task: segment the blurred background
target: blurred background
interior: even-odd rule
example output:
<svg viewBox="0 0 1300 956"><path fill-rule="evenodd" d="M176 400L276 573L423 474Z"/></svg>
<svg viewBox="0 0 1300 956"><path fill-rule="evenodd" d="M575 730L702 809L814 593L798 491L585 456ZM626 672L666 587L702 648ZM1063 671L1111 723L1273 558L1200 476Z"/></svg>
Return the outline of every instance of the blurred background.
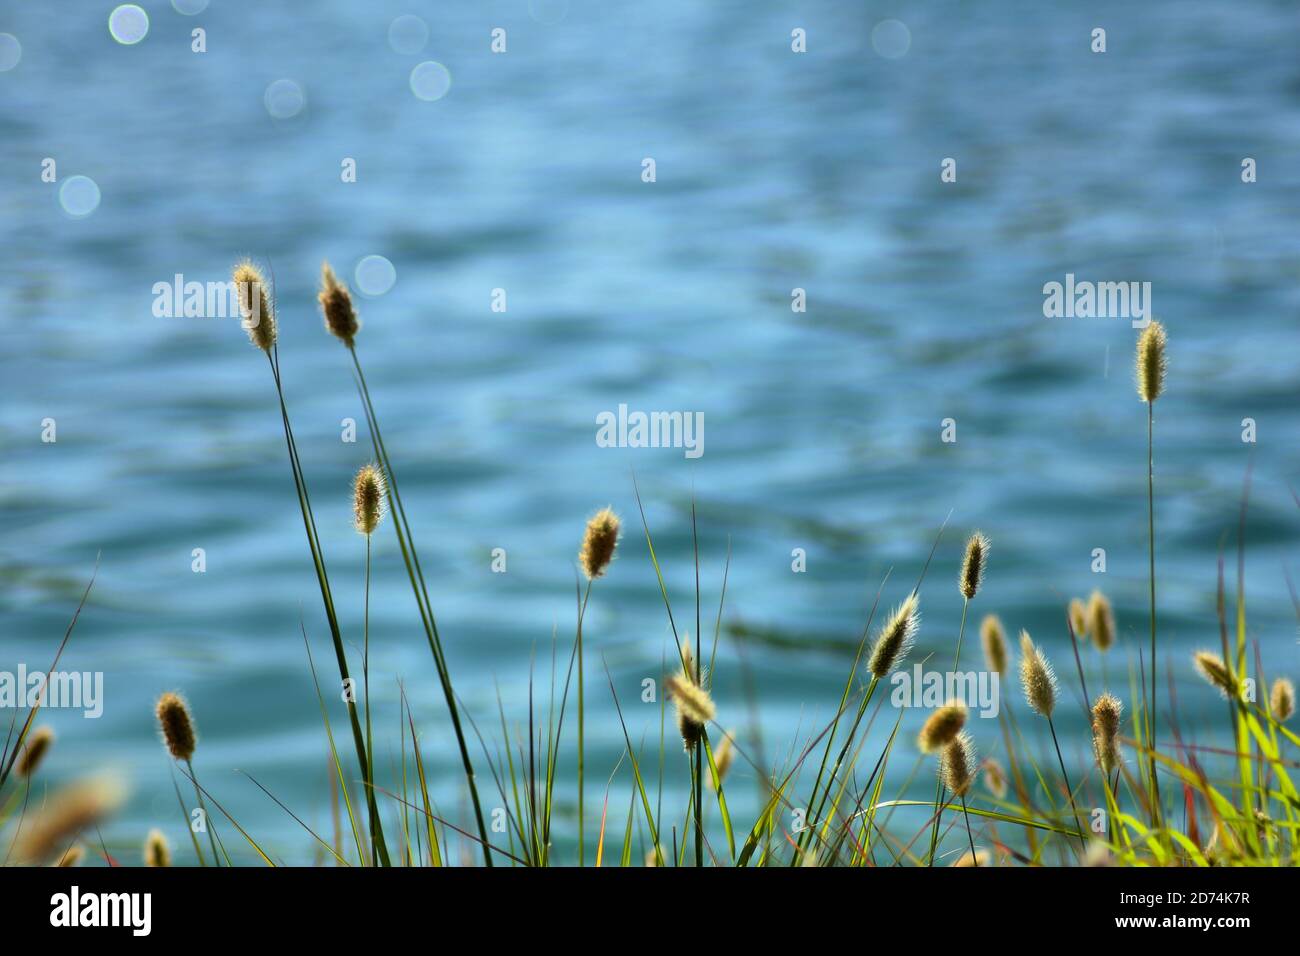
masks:
<svg viewBox="0 0 1300 956"><path fill-rule="evenodd" d="M134 796L103 837L130 864L147 828L160 825L184 860L188 844L151 708L163 689L188 695L201 735L195 766L203 783L279 860L311 862L312 838L236 770L252 774L314 828L328 830L327 748L298 624L305 624L326 686L336 679L267 366L232 319L154 316L155 282L224 280L242 254L268 261L276 278L285 387L347 641L359 660L365 546L351 526L350 480L369 447L345 349L323 332L314 294L322 258L352 285L364 327L357 343L418 540L454 683L497 755L499 698L513 730L525 717L531 661L544 698L554 650L566 661L575 622L575 557L586 517L608 503L627 523L616 563L595 588L588 614L588 814L595 813L624 744L603 671L607 664L633 735L657 764L659 706L640 703L641 679L664 674L673 645L633 495L634 470L681 629L696 629L690 507L697 503L704 634L711 641L728 548L731 560L714 692L721 719L749 752L781 767L831 718L872 600L893 606L913 586L942 523L952 514L925 583L917 656L951 650L962 609L955 581L963 540L977 526L994 541L986 587L972 604L967 662L979 659L973 632L985 612L1033 632L1064 675L1073 673L1064 606L1099 586L1114 600L1121 637L1095 679L1129 699L1129 671L1147 638L1146 413L1133 388L1134 331L1126 319L1045 319L1042 285L1059 280L1147 281L1170 338L1168 389L1155 408L1161 638L1186 737L1205 743L1222 710L1189 666L1192 649L1217 646L1216 557L1225 548L1232 578L1243 484L1255 464L1245 528L1250 633L1270 675L1297 674L1297 626L1287 580L1300 541L1297 311L1300 84L1295 10L1286 2L1128 4L792 3L396 2L285 4L144 0L149 25L102 2L8 4L0 14L0 327L1 669L46 667L97 559L100 576L61 667L105 673L104 716L46 711L59 737L43 776L51 784L108 765L128 775ZM443 813L463 825L468 813L444 703L388 523L375 538L371 665L380 770L399 761L397 680L404 681ZM597 448L595 416L619 407L704 413L704 450ZM933 784L910 743L917 712L885 789L929 799ZM1088 730L1070 688L1058 724L1071 766L1088 762ZM572 855L575 809L571 761L558 791L556 853ZM728 783L739 826L753 820L757 772L739 760ZM665 806L684 807L685 765L669 719ZM632 782L624 762L610 804L624 816ZM994 724L974 728L982 754L1001 754ZM1090 52L1092 28L1107 29L1107 52ZM346 715L335 700L334 731L346 748ZM505 548L508 572L491 573L491 549ZM939 181L944 158L957 159L957 182ZM1241 182L1243 158L1257 161L1258 183ZM491 53L492 29L504 28L508 53ZM218 819L231 853L253 856ZM355 445L340 440L346 418L360 423ZM791 52L792 29L806 30L807 53ZM1094 548L1106 549L1107 573L1091 573ZM957 442L940 442L943 419L956 420ZM41 181L44 158L57 160L57 182ZM1241 441L1246 417L1257 421L1258 443Z"/></svg>

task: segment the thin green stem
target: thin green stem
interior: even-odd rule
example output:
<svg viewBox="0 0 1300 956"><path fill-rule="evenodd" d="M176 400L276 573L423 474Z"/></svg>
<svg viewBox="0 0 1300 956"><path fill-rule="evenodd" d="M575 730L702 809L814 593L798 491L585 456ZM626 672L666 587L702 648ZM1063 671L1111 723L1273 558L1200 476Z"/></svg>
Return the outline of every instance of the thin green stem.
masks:
<svg viewBox="0 0 1300 956"><path fill-rule="evenodd" d="M369 680L369 607L371 560L371 534L366 534L366 554L363 635L363 692L365 699L365 733L367 754L373 755L373 744L370 699ZM368 792L373 792L374 785L373 766L373 758L367 764L366 770L367 776L366 783ZM376 834L372 831L372 865L377 865Z"/></svg>
<svg viewBox="0 0 1300 956"><path fill-rule="evenodd" d="M578 851L579 867L585 866L584 834L585 826L585 711L584 700L585 696L583 658L583 627L586 607L591 593L593 581L589 578L578 616L577 633L577 725L578 747L577 764L578 786Z"/></svg>
<svg viewBox="0 0 1300 956"><path fill-rule="evenodd" d="M945 804L946 788L941 774L937 786L935 802L936 811L932 827L931 836L927 866L932 868L937 848L940 821ZM953 671L959 670L960 664L960 658L969 603L969 598L964 597L962 613Z"/></svg>
<svg viewBox="0 0 1300 956"><path fill-rule="evenodd" d="M1086 844L1080 830L1080 819L1073 795L1073 791L1067 774L1051 716L1047 715L1049 727L1057 755L1072 813L1072 817L1076 830L1079 834L1081 845L1086 852Z"/></svg>
<svg viewBox="0 0 1300 956"><path fill-rule="evenodd" d="M1149 777L1152 790L1152 822L1154 827L1160 827L1161 810L1155 756L1157 724L1157 628L1153 475L1153 400L1148 404L1148 488L1149 574L1150 604L1150 658L1151 664L1150 699L1148 710Z"/></svg>

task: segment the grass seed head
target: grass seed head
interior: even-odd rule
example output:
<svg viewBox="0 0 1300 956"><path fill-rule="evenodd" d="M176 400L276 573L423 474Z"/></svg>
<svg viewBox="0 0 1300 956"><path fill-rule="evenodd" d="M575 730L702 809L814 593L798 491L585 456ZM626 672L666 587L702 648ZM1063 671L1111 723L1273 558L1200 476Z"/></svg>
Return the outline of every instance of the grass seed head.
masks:
<svg viewBox="0 0 1300 956"><path fill-rule="evenodd" d="M1220 656L1208 651L1195 652L1193 659L1194 665L1204 679L1219 690L1222 694L1230 698L1235 698L1238 693L1238 685L1231 671Z"/></svg>
<svg viewBox="0 0 1300 956"><path fill-rule="evenodd" d="M1000 763L992 758L983 760L984 782L986 787L991 795L1000 800L1006 796L1008 788L1008 781L1006 772Z"/></svg>
<svg viewBox="0 0 1300 956"><path fill-rule="evenodd" d="M714 761L716 765L719 782L724 782L730 767L734 761L735 753L731 732L726 732L714 752ZM711 772L706 774L705 781L711 791L716 791L716 786Z"/></svg>
<svg viewBox="0 0 1300 956"><path fill-rule="evenodd" d="M980 628L981 640L986 664L990 670L1000 675L1005 674L1008 666L1008 651L1003 624L996 615L990 614L984 617Z"/></svg>
<svg viewBox="0 0 1300 956"><path fill-rule="evenodd" d="M1163 389L1166 370L1166 331L1159 321L1151 321L1143 330L1137 342L1136 373L1138 394L1143 402L1152 403L1159 397Z"/></svg>
<svg viewBox="0 0 1300 956"><path fill-rule="evenodd" d="M1093 643L1099 651L1107 651L1114 643L1116 635L1115 619L1111 602L1098 590L1094 590L1090 595L1087 607L1088 629Z"/></svg>
<svg viewBox="0 0 1300 956"><path fill-rule="evenodd" d="M277 328L273 304L267 293L267 286L260 270L249 260L245 259L234 267L232 277L236 285L239 308L243 325L254 345L266 352L270 351L277 339Z"/></svg>
<svg viewBox="0 0 1300 956"><path fill-rule="evenodd" d="M155 828L150 830L146 838L143 855L145 866L158 868L171 866L171 853L169 845L161 830Z"/></svg>
<svg viewBox="0 0 1300 956"><path fill-rule="evenodd" d="M884 679L908 653L919 623L918 596L914 591L893 612L878 634L869 663L869 669L877 679Z"/></svg>
<svg viewBox="0 0 1300 956"><path fill-rule="evenodd" d="M79 865L85 856L85 847L80 843L75 843L69 847L55 865L58 867L74 867Z"/></svg>
<svg viewBox="0 0 1300 956"><path fill-rule="evenodd" d="M1100 769L1109 777L1119 765L1122 759L1120 750L1119 735L1122 710L1122 704L1119 699L1108 693L1103 693L1094 703L1091 718L1094 750Z"/></svg>
<svg viewBox="0 0 1300 956"><path fill-rule="evenodd" d="M347 285L339 280L327 262L322 262L321 285L318 298L327 330L349 347L353 345L355 336L360 328Z"/></svg>
<svg viewBox="0 0 1300 956"><path fill-rule="evenodd" d="M357 473L354 480L354 525L358 533L369 535L373 533L385 514L386 482L382 471L376 464L366 464Z"/></svg>
<svg viewBox="0 0 1300 956"><path fill-rule="evenodd" d="M1087 639L1089 631L1087 609L1083 601L1076 597L1071 599L1068 608L1068 618L1075 640L1081 642Z"/></svg>
<svg viewBox="0 0 1300 956"><path fill-rule="evenodd" d="M979 590L986 567L990 541L980 532L976 531L968 539L959 578L959 589L964 598L968 600L973 599Z"/></svg>
<svg viewBox="0 0 1300 956"><path fill-rule="evenodd" d="M620 533L620 518L608 507L599 511L588 520L579 555L579 562L586 576L590 580L602 576L606 571L614 556Z"/></svg>
<svg viewBox="0 0 1300 956"><path fill-rule="evenodd" d="M25 742L24 748L19 758L15 769L19 776L25 778L30 777L35 773L54 741L55 737L52 729L47 726L41 726L31 733Z"/></svg>
<svg viewBox="0 0 1300 956"><path fill-rule="evenodd" d="M1283 677L1276 678L1271 686L1270 701L1270 712L1275 719L1280 722L1285 722L1293 715L1295 708L1295 686L1290 679Z"/></svg>
<svg viewBox="0 0 1300 956"><path fill-rule="evenodd" d="M1022 630L1020 635L1021 651L1021 681L1026 700L1034 711L1042 716L1050 718L1054 710L1057 696L1057 684L1053 668L1043 653L1034 643L1027 630Z"/></svg>
<svg viewBox="0 0 1300 956"><path fill-rule="evenodd" d="M965 725L968 714L965 704L955 699L932 712L924 724L918 736L918 747L924 753L936 752L956 738Z"/></svg>
<svg viewBox="0 0 1300 956"><path fill-rule="evenodd" d="M126 795L125 786L115 777L101 777L81 780L65 786L48 799L42 809L25 819L24 825L12 847L13 858L18 862L39 865L65 853L78 835L92 828L121 805Z"/></svg>
<svg viewBox="0 0 1300 956"><path fill-rule="evenodd" d="M940 774L944 784L955 796L964 796L972 784L977 764L973 740L968 732L962 731L943 748L940 763Z"/></svg>
<svg viewBox="0 0 1300 956"><path fill-rule="evenodd" d="M973 855L968 849L950 865L953 867L970 867L985 868L991 865L991 857L987 850L979 849Z"/></svg>
<svg viewBox="0 0 1300 956"><path fill-rule="evenodd" d="M684 675L668 677L667 686L675 706L679 731L683 740L684 747L688 752L693 751L703 736L708 723L714 719L716 710L709 693Z"/></svg>
<svg viewBox="0 0 1300 956"><path fill-rule="evenodd" d="M196 742L194 726L186 703L178 694L167 692L159 697L156 707L156 713L166 746L175 759L188 761L194 753Z"/></svg>

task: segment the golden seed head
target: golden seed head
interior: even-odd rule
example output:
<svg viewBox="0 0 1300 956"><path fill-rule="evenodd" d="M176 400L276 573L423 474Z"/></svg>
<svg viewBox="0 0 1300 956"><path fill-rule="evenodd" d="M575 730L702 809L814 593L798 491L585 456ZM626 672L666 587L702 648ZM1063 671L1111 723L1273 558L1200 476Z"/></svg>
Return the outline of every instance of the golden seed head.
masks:
<svg viewBox="0 0 1300 956"><path fill-rule="evenodd" d="M1008 784L1006 772L1000 763L991 757L983 761L984 779L985 786L996 799L1003 799L1006 795L1008 788Z"/></svg>
<svg viewBox="0 0 1300 956"><path fill-rule="evenodd" d="M969 789L973 781L977 764L973 740L968 732L962 731L945 746L940 759L940 775L945 786L956 796L963 796Z"/></svg>
<svg viewBox="0 0 1300 956"><path fill-rule="evenodd" d="M714 751L714 761L716 765L719 782L724 782L729 769L734 761L735 751L732 740L732 733L725 733L721 742ZM712 773L706 773L705 780L710 790L716 790Z"/></svg>
<svg viewBox="0 0 1300 956"><path fill-rule="evenodd" d="M976 851L974 855L968 850L961 855L958 859L950 865L954 867L976 867L980 868L989 867L991 860L990 854L984 849Z"/></svg>
<svg viewBox="0 0 1300 956"><path fill-rule="evenodd" d="M85 856L85 847L80 843L75 843L67 849L56 865L59 867L73 867L78 866Z"/></svg>
<svg viewBox="0 0 1300 956"><path fill-rule="evenodd" d="M1068 618L1070 627L1073 633L1073 637L1078 641L1084 641L1088 635L1088 626L1087 609L1083 601L1078 598L1072 598L1068 607Z"/></svg>
<svg viewBox="0 0 1300 956"><path fill-rule="evenodd" d="M150 830L146 838L143 855L145 867L171 867L171 853L169 845L165 837L161 831L155 828Z"/></svg>
<svg viewBox="0 0 1300 956"><path fill-rule="evenodd" d="M1204 679L1219 690L1227 697L1236 698L1238 691L1238 685L1230 669L1224 662L1223 658L1211 652L1201 651L1194 654L1194 665Z"/></svg>
<svg viewBox="0 0 1300 956"><path fill-rule="evenodd" d="M376 464L366 464L357 473L354 480L354 525L358 533L366 535L372 534L384 516L387 487L382 470Z"/></svg>
<svg viewBox="0 0 1300 956"><path fill-rule="evenodd" d="M1052 666L1040 649L1034 644L1027 630L1022 630L1020 635L1021 653L1021 680L1026 700L1031 708L1040 715L1050 718L1054 710L1057 696L1056 678Z"/></svg>
<svg viewBox="0 0 1300 956"><path fill-rule="evenodd" d="M877 679L884 679L907 654L919 623L919 596L913 591L905 601L896 608L879 632L874 645L868 668Z"/></svg>
<svg viewBox="0 0 1300 956"><path fill-rule="evenodd" d="M679 730L686 750L692 751L703 736L707 725L716 715L715 707L709 693L684 675L668 677L667 686L675 706Z"/></svg>
<svg viewBox="0 0 1300 956"><path fill-rule="evenodd" d="M196 739L193 723L186 703L178 694L167 692L159 697L156 707L156 713L166 746L174 758L180 760L190 760L195 749Z"/></svg>
<svg viewBox="0 0 1300 956"><path fill-rule="evenodd" d="M13 847L13 857L18 863L42 864L65 852L79 834L94 826L120 806L126 797L125 787L116 777L101 777L81 780L68 785L51 796L40 811L27 817Z"/></svg>
<svg viewBox="0 0 1300 956"><path fill-rule="evenodd" d="M1270 712L1275 719L1280 722L1285 722L1293 715L1295 708L1295 686L1289 678L1280 677L1275 679L1271 687L1270 700Z"/></svg>
<svg viewBox="0 0 1300 956"><path fill-rule="evenodd" d="M251 261L246 259L234 266L232 277L236 285L241 321L253 344L268 353L276 341L277 329L273 304L267 293L267 286L261 272Z"/></svg>
<svg viewBox="0 0 1300 956"><path fill-rule="evenodd" d="M16 765L16 771L20 777L29 777L34 774L54 741L55 736L51 728L47 726L41 726L31 733L25 742L23 750Z"/></svg>
<svg viewBox="0 0 1300 956"><path fill-rule="evenodd" d="M932 712L924 724L918 736L918 747L924 753L933 753L950 743L965 726L968 712L964 703L953 700Z"/></svg>
<svg viewBox="0 0 1300 956"><path fill-rule="evenodd" d="M1136 373L1138 394L1143 402L1152 403L1159 397L1163 388L1166 371L1166 335L1163 325L1157 321L1151 321L1142 331L1137 344Z"/></svg>
<svg viewBox="0 0 1300 956"><path fill-rule="evenodd" d="M602 576L606 571L614 556L620 532L620 518L608 507L599 511L588 520L579 555L579 562L588 580Z"/></svg>
<svg viewBox="0 0 1300 956"><path fill-rule="evenodd" d="M989 614L981 621L980 632L984 655L987 667L1000 675L1005 673L1008 665L1008 652L1003 625L997 615Z"/></svg>
<svg viewBox="0 0 1300 956"><path fill-rule="evenodd" d="M1108 693L1103 693L1094 703L1091 716L1094 750L1099 766L1107 776L1113 773L1122 761L1119 742L1119 734L1122 711L1122 704L1119 699Z"/></svg>
<svg viewBox="0 0 1300 956"><path fill-rule="evenodd" d="M1116 633L1115 619L1110 601L1098 590L1094 590L1090 596L1087 607L1088 628L1093 643L1099 651L1106 651L1114 644Z"/></svg>
<svg viewBox="0 0 1300 956"><path fill-rule="evenodd" d="M959 577L959 590L966 600L973 599L980 588L987 561L989 541L981 532L976 531L969 538L966 545L964 558Z"/></svg>
<svg viewBox="0 0 1300 956"><path fill-rule="evenodd" d="M327 330L351 348L359 325L347 285L339 280L327 262L322 262L321 285L318 298Z"/></svg>

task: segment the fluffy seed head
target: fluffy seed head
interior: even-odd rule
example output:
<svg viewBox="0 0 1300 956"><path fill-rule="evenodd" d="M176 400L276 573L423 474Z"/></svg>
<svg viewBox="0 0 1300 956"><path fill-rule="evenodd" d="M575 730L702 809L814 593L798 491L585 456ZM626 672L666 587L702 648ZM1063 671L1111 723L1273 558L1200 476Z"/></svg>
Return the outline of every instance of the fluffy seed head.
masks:
<svg viewBox="0 0 1300 956"><path fill-rule="evenodd" d="M1137 343L1136 372L1138 394L1143 402L1152 403L1159 397L1163 388L1166 371L1166 333L1162 324L1157 321L1151 321L1142 332Z"/></svg>
<svg viewBox="0 0 1300 956"><path fill-rule="evenodd" d="M723 782L731 765L734 761L735 753L731 733L727 732L714 752L714 761L716 765L719 781ZM716 790L712 772L708 773L704 779L710 790Z"/></svg>
<svg viewBox="0 0 1300 956"><path fill-rule="evenodd" d="M1068 607L1068 618L1074 638L1078 641L1085 641L1088 635L1088 624L1087 609L1083 601L1078 598L1072 598Z"/></svg>
<svg viewBox="0 0 1300 956"><path fill-rule="evenodd" d="M236 284L239 307L242 323L252 342L256 347L268 352L276 342L277 328L273 305L266 292L267 286L260 270L249 260L243 260L234 267L232 278Z"/></svg>
<svg viewBox="0 0 1300 956"><path fill-rule="evenodd" d="M579 562L588 579L594 579L603 575L614 556L620 532L620 518L608 507L599 511L588 520L579 556Z"/></svg>
<svg viewBox="0 0 1300 956"><path fill-rule="evenodd" d="M376 464L366 464L357 473L354 480L354 525L358 533L368 535L372 534L385 514L386 482L382 471Z"/></svg>
<svg viewBox="0 0 1300 956"><path fill-rule="evenodd" d="M52 729L46 725L36 729L27 739L15 769L20 777L29 777L33 775L39 766L55 739Z"/></svg>
<svg viewBox="0 0 1300 956"><path fill-rule="evenodd" d="M977 850L974 855L968 850L961 855L958 859L950 865L954 867L976 867L978 868L989 867L991 860L990 854L985 850Z"/></svg>
<svg viewBox="0 0 1300 956"><path fill-rule="evenodd" d="M1225 696L1236 697L1238 692L1237 682L1222 657L1211 652L1201 651L1194 654L1194 665L1204 679L1222 692Z"/></svg>
<svg viewBox="0 0 1300 956"><path fill-rule="evenodd" d="M1272 684L1270 696L1270 710L1274 718L1280 722L1285 722L1293 715L1295 708L1295 699L1296 693L1294 684L1289 678L1279 677Z"/></svg>
<svg viewBox="0 0 1300 956"><path fill-rule="evenodd" d="M984 779L985 786L996 799L1003 799L1006 795L1008 788L1007 775L1001 764L991 757L983 761Z"/></svg>
<svg viewBox="0 0 1300 956"><path fill-rule="evenodd" d="M914 592L895 609L878 634L869 663L869 669L876 678L883 680L908 653L919 622L918 595Z"/></svg>
<svg viewBox="0 0 1300 956"><path fill-rule="evenodd" d="M959 577L959 591L968 600L973 599L980 588L987 561L989 541L981 532L976 531L969 538L966 545L964 558Z"/></svg>
<svg viewBox="0 0 1300 956"><path fill-rule="evenodd" d="M981 640L986 664L990 670L1000 675L1005 674L1008 664L1008 652L1003 625L997 615L989 614L983 620L980 628Z"/></svg>
<svg viewBox="0 0 1300 956"><path fill-rule="evenodd" d="M1099 651L1106 651L1114 644L1116 632L1114 615L1111 603L1099 590L1094 590L1090 596L1087 607L1088 627L1092 641Z"/></svg>
<svg viewBox="0 0 1300 956"><path fill-rule="evenodd" d="M968 732L962 731L944 747L940 761L940 774L944 784L954 795L963 796L969 789L974 779L976 764L975 750L972 738Z"/></svg>
<svg viewBox="0 0 1300 956"><path fill-rule="evenodd" d="M932 753L947 745L962 731L967 719L967 707L961 702L953 699L930 714L918 736L918 747L924 753Z"/></svg>
<svg viewBox="0 0 1300 956"><path fill-rule="evenodd" d="M716 715L715 707L708 692L682 674L668 678L667 686L675 707L679 731L683 740L684 748L689 752L693 750L703 736L707 725Z"/></svg>
<svg viewBox="0 0 1300 956"><path fill-rule="evenodd" d="M196 739L193 723L186 703L178 694L167 692L159 697L156 707L156 713L166 746L174 758L180 760L190 760L195 749Z"/></svg>
<svg viewBox="0 0 1300 956"><path fill-rule="evenodd" d="M1122 704L1119 699L1108 693L1103 693L1094 703L1091 716L1094 750L1098 763L1104 774L1108 776L1118 767L1122 759L1120 751L1119 734L1122 711Z"/></svg>
<svg viewBox="0 0 1300 956"><path fill-rule="evenodd" d="M150 830L146 838L143 855L145 867L171 867L171 853L169 845L165 837L161 831L155 828Z"/></svg>
<svg viewBox="0 0 1300 956"><path fill-rule="evenodd" d="M1042 716L1050 718L1054 710L1057 694L1056 678L1052 666L1040 649L1034 644L1027 630L1022 630L1020 635L1021 653L1021 680L1026 700L1031 708Z"/></svg>
<svg viewBox="0 0 1300 956"><path fill-rule="evenodd" d="M85 855L85 850L83 844L77 843L69 847L56 864L59 867L74 867L79 865Z"/></svg>
<svg viewBox="0 0 1300 956"><path fill-rule="evenodd" d="M126 795L124 784L115 778L105 777L81 780L67 786L55 793L38 813L28 816L18 839L13 846L13 857L18 863L42 864L65 852L79 834L94 826L121 805Z"/></svg>
<svg viewBox="0 0 1300 956"><path fill-rule="evenodd" d="M349 291L345 283L340 282L327 262L322 262L321 285L318 298L327 330L351 348L359 326Z"/></svg>

